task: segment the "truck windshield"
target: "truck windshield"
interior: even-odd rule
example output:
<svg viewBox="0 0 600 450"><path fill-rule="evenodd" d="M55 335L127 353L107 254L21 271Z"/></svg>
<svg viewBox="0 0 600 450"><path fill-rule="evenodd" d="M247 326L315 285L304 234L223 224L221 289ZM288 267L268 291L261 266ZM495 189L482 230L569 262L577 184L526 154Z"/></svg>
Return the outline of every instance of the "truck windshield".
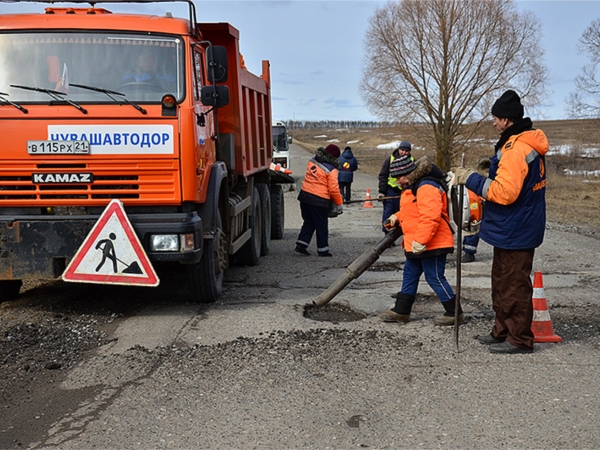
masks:
<svg viewBox="0 0 600 450"><path fill-rule="evenodd" d="M66 93L69 100L79 103L107 103L112 101L103 92L71 86L70 83L123 93L129 101L143 103L159 102L164 94L173 94L180 102L184 97L183 45L182 38L175 36L142 34L92 33L57 31L49 32L0 34L0 92L8 93L10 101L20 103L49 103L49 95L36 90L15 88L10 85L28 86L32 88L47 89Z"/></svg>

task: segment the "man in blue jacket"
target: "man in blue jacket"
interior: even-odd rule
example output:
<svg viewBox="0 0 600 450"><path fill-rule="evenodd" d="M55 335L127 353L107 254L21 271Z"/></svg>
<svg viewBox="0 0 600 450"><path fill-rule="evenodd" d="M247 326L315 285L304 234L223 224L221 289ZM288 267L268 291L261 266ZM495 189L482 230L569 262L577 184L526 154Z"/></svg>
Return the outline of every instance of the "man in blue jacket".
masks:
<svg viewBox="0 0 600 450"><path fill-rule="evenodd" d="M346 146L343 152L339 158L338 180L341 193L345 203L349 202L351 199L351 185L353 181L354 173L358 168L358 163L351 150L351 146Z"/></svg>
<svg viewBox="0 0 600 450"><path fill-rule="evenodd" d="M492 280L492 301L495 314L495 322L490 334L477 337L480 343L488 345L491 353L533 353L533 333L531 329L533 316L532 294L533 290L531 275L535 248L543 243L546 220L545 190L546 186L545 155L549 148L549 143L543 131L534 129L530 118L524 118L524 110L519 97L515 91L509 89L492 106L493 125L501 135L495 146L496 154L491 157L488 178L470 169L460 167L455 170L457 183L465 186L486 201L479 233L481 239L493 246Z"/></svg>

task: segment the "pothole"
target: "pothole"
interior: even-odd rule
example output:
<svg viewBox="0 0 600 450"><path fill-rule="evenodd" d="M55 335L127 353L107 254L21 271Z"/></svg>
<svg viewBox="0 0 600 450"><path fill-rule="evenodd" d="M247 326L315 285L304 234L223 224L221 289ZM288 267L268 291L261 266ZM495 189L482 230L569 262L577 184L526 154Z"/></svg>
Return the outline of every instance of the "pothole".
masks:
<svg viewBox="0 0 600 450"><path fill-rule="evenodd" d="M305 306L303 316L306 318L317 321L330 322L351 322L365 319L367 315L363 313L356 311L349 307L339 304L333 303L318 307L310 304Z"/></svg>
<svg viewBox="0 0 600 450"><path fill-rule="evenodd" d="M403 270L404 264L402 263L382 262L372 265L368 270L372 272L395 272Z"/></svg>

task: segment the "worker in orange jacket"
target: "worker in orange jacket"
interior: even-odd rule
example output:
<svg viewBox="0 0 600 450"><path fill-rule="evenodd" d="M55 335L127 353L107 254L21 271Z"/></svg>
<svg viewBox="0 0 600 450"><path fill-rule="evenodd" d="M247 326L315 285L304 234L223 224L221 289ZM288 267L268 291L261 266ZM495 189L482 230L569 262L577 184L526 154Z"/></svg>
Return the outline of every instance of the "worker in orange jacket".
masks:
<svg viewBox="0 0 600 450"><path fill-rule="evenodd" d="M408 322L413 304L415 300L420 277L423 273L427 282L439 298L445 311L444 315L434 318L435 325L454 325L456 298L452 288L445 276L446 255L454 251L454 238L447 210L447 195L445 187L445 174L426 157L421 158L415 163L408 154L393 160L390 166L390 174L396 178L402 187L399 212L391 215L388 220L391 227L401 226L404 233L403 246L406 258L403 273L402 287L396 298L395 306L390 310L380 312L378 316L383 322ZM458 317L460 323L464 323L465 317L459 306Z"/></svg>
<svg viewBox="0 0 600 450"><path fill-rule="evenodd" d="M524 116L524 108L518 94L512 90L506 90L492 106L493 125L501 135L494 146L495 154L489 160L488 176L460 166L455 171L457 184L465 186L485 199L485 208L480 228L481 239L493 246L492 275L492 305L495 312L494 326L489 334L477 336L478 342L489 346L490 352L503 354L530 353L534 351L532 325L534 311L532 302L533 290L531 275L535 251L543 242L546 223L546 169L545 156L549 149L549 142L543 131L534 128L531 119Z"/></svg>
<svg viewBox="0 0 600 450"><path fill-rule="evenodd" d="M330 144L325 148L319 147L315 153L315 157L309 160L302 187L298 196L300 203L303 224L297 239L295 251L304 255L310 255L307 249L314 233L316 232L317 252L319 256L328 257L332 256L328 244L328 220L332 201L338 215L343 211L342 205L343 201L338 182L338 174L340 150L336 144Z"/></svg>

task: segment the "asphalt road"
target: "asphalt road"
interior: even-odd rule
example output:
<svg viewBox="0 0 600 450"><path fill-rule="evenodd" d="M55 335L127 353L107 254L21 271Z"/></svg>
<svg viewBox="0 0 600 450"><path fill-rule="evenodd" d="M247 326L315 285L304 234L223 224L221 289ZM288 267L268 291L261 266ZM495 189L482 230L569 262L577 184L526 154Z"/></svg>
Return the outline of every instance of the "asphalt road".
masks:
<svg viewBox="0 0 600 450"><path fill-rule="evenodd" d="M452 329L433 326L432 318L443 310L423 280L411 322L404 325L379 323L376 313L393 305L391 296L400 289L404 256L399 246L388 249L369 270L343 290L332 302L334 308L353 313L353 321L314 320L305 316L305 307L343 273L348 265L382 238L380 205L365 209L362 202L346 206L343 215L330 221L330 246L333 258L317 258L314 239L309 249L314 256L302 256L292 251L301 223L295 190L285 193L286 231L282 240L273 242L269 254L255 267L234 267L227 273L223 300L205 307L178 300L179 287L165 293L171 302L152 302L115 321L108 332L111 342L86 355L76 367L64 370L52 393L64 399L65 407L45 413L52 416L42 431L19 442L19 448L222 448L227 449L476 448L599 448L600 382L600 259L600 239L550 225L543 245L536 253L534 270L541 271L554 331L565 340L558 344L538 344L531 355L492 355L472 337L490 331L493 317L490 296L491 247L481 243L476 262L462 265L463 306L470 320L460 328L458 353ZM376 178L357 171L352 196L361 200L369 188L373 197L377 194ZM292 144L294 176L301 177L310 153ZM40 405L34 402L20 415L34 423ZM456 285L455 259L451 256L446 270L451 284Z"/></svg>

